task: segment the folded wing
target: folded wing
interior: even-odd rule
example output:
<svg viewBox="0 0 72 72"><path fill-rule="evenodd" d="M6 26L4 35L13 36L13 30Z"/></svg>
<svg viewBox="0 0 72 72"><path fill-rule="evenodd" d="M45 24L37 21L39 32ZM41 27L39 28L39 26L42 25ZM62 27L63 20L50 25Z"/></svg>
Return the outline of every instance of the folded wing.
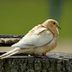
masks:
<svg viewBox="0 0 72 72"><path fill-rule="evenodd" d="M27 48L33 47L42 46L50 42L51 40L52 42L53 36L53 35L50 31L45 28L40 28L36 30L30 35L26 35L17 43L11 46L14 47Z"/></svg>

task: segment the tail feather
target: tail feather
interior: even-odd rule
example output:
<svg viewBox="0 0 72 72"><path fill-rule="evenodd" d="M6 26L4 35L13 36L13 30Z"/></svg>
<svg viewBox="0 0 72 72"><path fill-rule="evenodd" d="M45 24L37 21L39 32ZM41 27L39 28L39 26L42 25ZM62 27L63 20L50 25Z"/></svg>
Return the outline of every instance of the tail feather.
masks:
<svg viewBox="0 0 72 72"><path fill-rule="evenodd" d="M20 48L16 48L12 50L7 52L7 53L4 54L0 56L0 60L1 59L7 58L19 52L20 50Z"/></svg>

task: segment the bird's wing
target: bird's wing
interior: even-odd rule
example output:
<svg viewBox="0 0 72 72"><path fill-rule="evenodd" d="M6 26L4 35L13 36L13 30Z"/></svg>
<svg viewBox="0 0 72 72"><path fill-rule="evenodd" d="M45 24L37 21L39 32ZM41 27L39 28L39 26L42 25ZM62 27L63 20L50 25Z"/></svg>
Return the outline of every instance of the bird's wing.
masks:
<svg viewBox="0 0 72 72"><path fill-rule="evenodd" d="M36 30L30 35L27 35L22 38L19 42L11 46L14 47L26 48L35 47L42 46L48 43L53 39L53 35L50 31L45 28L40 28Z"/></svg>

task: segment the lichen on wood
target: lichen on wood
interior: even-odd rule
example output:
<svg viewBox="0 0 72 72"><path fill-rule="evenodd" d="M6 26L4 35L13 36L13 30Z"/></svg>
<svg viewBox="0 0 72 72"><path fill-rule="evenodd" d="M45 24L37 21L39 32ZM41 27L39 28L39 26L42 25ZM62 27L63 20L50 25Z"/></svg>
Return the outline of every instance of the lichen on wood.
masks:
<svg viewBox="0 0 72 72"><path fill-rule="evenodd" d="M49 55L47 56L41 56L37 57L33 56L17 56L17 54L15 58L15 56L10 56L12 57L2 60L0 60L0 72L72 72L72 56L70 57L69 58L70 54L69 56L66 54L61 55L61 53L57 54L59 53L54 53L54 56L53 53L49 53ZM58 56L55 55L59 54L58 55ZM54 57L55 56L57 57Z"/></svg>
<svg viewBox="0 0 72 72"><path fill-rule="evenodd" d="M19 41L23 36L24 35L0 35L0 46L10 46L15 43Z"/></svg>

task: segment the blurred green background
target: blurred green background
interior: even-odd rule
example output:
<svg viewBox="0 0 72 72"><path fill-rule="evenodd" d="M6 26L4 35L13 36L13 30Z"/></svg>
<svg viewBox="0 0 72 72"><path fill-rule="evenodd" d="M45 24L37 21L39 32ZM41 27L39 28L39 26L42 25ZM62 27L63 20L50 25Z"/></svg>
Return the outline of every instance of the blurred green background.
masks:
<svg viewBox="0 0 72 72"><path fill-rule="evenodd" d="M50 9L49 4L49 0L0 0L0 34L25 34L33 27L39 23L41 23L47 19L49 18L49 11ZM62 10L62 14L60 20L61 18L60 23L61 29L60 34L60 38L68 38L72 39L72 1L70 0L64 0Z"/></svg>

